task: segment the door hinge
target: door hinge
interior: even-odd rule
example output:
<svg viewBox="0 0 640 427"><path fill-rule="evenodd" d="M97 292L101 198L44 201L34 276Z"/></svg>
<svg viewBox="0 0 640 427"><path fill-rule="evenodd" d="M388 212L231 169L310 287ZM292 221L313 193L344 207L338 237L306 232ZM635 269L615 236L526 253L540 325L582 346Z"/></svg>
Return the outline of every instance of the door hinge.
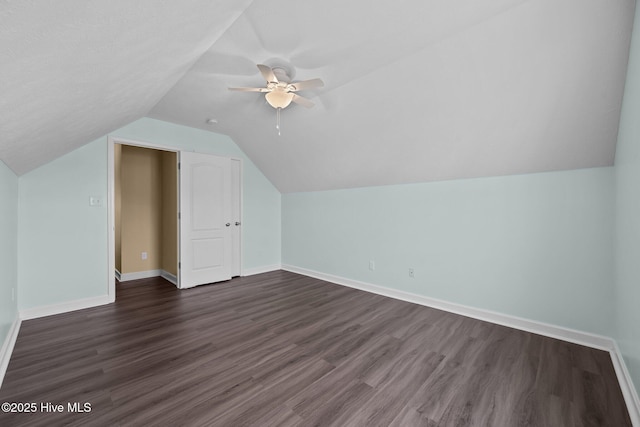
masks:
<svg viewBox="0 0 640 427"><path fill-rule="evenodd" d="M181 168L181 164L182 163L178 162L178 170L182 169Z"/></svg>
<svg viewBox="0 0 640 427"><path fill-rule="evenodd" d="M179 221L181 218L181 214L182 213L178 212L178 217Z"/></svg>
<svg viewBox="0 0 640 427"><path fill-rule="evenodd" d="M180 270L181 266L181 262L178 263L178 267Z"/></svg>

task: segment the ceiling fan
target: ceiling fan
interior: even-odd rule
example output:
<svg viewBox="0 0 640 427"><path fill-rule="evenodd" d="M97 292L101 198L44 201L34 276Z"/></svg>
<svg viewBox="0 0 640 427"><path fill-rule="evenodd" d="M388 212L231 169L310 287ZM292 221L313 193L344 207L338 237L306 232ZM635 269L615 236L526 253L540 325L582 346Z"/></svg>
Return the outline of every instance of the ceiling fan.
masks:
<svg viewBox="0 0 640 427"><path fill-rule="evenodd" d="M240 87L228 88L233 91L256 92L266 93L265 97L267 102L274 108L278 110L286 108L293 102L308 108L313 107L314 103L310 100L294 93L303 90L310 89L324 86L323 81L319 78L297 82L291 82L292 71L285 66L275 65L273 68L263 64L256 64L267 83L266 87L262 88L246 87Z"/></svg>
<svg viewBox="0 0 640 427"><path fill-rule="evenodd" d="M301 90L310 89L324 86L323 81L319 78L296 82L291 82L294 69L285 65L277 64L272 67L262 64L256 64L267 83L266 87L262 88L248 87L240 87L228 88L233 91L254 92L266 93L265 98L268 104L277 110L276 128L280 136L280 111L288 106L293 102L308 108L314 107L314 103L310 100L295 93Z"/></svg>

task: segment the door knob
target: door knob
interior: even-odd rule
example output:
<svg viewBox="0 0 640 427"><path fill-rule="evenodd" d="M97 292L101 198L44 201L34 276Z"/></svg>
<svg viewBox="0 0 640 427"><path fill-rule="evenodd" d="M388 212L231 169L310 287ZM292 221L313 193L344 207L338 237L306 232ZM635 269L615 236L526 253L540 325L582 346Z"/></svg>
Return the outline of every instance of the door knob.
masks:
<svg viewBox="0 0 640 427"><path fill-rule="evenodd" d="M230 226L230 223L228 223L224 224L228 227Z"/></svg>
<svg viewBox="0 0 640 427"><path fill-rule="evenodd" d="M236 226L239 226L241 223L237 221L235 223Z"/></svg>

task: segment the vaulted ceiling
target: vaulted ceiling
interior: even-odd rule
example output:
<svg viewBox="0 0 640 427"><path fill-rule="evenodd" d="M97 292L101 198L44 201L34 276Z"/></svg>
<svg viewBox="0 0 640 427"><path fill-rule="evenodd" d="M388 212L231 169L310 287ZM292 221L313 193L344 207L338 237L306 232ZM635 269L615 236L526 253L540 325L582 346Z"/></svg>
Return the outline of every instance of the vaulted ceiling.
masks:
<svg viewBox="0 0 640 427"><path fill-rule="evenodd" d="M281 192L305 191L586 168L613 164L635 0L460 0L354 0L350 1L236 0L131 1L127 0L0 0L0 158L19 175L144 116L229 135ZM264 102L264 94L227 91L229 86L265 86L256 64L277 60L293 66L295 81L320 77L326 86L301 93L317 104L312 110L293 104L281 113L281 135L275 130L276 111Z"/></svg>

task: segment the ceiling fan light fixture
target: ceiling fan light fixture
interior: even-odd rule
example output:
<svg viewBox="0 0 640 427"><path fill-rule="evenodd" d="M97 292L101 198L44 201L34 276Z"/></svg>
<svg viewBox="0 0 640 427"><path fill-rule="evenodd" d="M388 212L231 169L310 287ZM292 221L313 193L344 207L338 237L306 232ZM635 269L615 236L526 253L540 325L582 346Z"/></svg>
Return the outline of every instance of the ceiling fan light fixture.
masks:
<svg viewBox="0 0 640 427"><path fill-rule="evenodd" d="M325 86L322 80L318 78L291 83L291 78L293 74L292 69L277 65L271 66L263 64L257 64L258 69L267 83L266 87L262 88L254 87L230 87L228 90L246 92L258 92L265 93L265 98L268 104L277 110L278 117L277 122L277 127L279 131L279 120L280 110L288 107L293 102L308 108L314 107L314 103L310 100L297 94L297 91Z"/></svg>
<svg viewBox="0 0 640 427"><path fill-rule="evenodd" d="M283 90L277 90L277 89L273 91L266 94L265 97L267 101L272 107L277 109L280 108L284 109L293 101L294 93L287 92Z"/></svg>

